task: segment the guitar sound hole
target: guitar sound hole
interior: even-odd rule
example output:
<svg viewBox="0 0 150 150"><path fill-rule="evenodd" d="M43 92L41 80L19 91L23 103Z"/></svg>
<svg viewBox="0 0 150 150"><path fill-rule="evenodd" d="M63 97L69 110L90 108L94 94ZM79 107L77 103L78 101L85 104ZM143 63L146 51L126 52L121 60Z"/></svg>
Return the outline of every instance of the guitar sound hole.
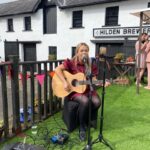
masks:
<svg viewBox="0 0 150 150"><path fill-rule="evenodd" d="M77 86L78 81L75 79L73 80L72 81L72 86Z"/></svg>

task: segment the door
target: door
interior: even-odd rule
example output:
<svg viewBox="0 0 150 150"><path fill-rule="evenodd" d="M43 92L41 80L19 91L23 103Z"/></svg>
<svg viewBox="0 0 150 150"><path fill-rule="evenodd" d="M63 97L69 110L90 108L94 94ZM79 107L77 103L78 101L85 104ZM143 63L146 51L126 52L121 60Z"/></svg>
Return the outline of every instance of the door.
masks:
<svg viewBox="0 0 150 150"><path fill-rule="evenodd" d="M5 41L5 61L9 61L9 56L11 55L15 55L19 56L19 43L17 42L9 42Z"/></svg>
<svg viewBox="0 0 150 150"><path fill-rule="evenodd" d="M24 46L24 61L36 61L36 44L34 43L25 43ZM29 66L27 66L27 70L30 70Z"/></svg>
<svg viewBox="0 0 150 150"><path fill-rule="evenodd" d="M24 46L24 61L36 61L36 44L34 43L25 43Z"/></svg>

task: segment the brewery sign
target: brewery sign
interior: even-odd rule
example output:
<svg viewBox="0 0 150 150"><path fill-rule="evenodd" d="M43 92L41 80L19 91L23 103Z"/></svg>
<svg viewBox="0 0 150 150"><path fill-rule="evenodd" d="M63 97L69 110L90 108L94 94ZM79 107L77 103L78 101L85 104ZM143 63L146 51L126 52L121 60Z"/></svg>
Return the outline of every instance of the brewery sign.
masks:
<svg viewBox="0 0 150 150"><path fill-rule="evenodd" d="M97 38L100 37L115 36L137 36L139 35L139 31L140 31L139 27L117 27L117 28L115 27L113 28L94 28L93 31L93 37ZM150 35L150 26L143 26L142 31L142 32L147 33Z"/></svg>

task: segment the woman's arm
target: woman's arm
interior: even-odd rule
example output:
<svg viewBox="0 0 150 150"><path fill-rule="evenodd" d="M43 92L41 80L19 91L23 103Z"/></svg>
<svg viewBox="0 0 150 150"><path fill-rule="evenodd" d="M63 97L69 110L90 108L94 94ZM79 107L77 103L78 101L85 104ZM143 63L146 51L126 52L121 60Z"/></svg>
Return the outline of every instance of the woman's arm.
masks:
<svg viewBox="0 0 150 150"><path fill-rule="evenodd" d="M146 43L145 41L143 45L141 42L141 49L139 50L143 50L142 51L146 49L148 42L147 40ZM138 51L140 47L139 48L140 45L138 40L135 45L136 52L137 51Z"/></svg>
<svg viewBox="0 0 150 150"><path fill-rule="evenodd" d="M147 45L147 46L145 50L145 51L147 54L150 50L150 41Z"/></svg>
<svg viewBox="0 0 150 150"><path fill-rule="evenodd" d="M55 70L55 72L62 82L64 86L64 88L66 91L70 91L70 86L68 82L66 80L64 76L63 72L65 69L64 65L62 64L58 66Z"/></svg>

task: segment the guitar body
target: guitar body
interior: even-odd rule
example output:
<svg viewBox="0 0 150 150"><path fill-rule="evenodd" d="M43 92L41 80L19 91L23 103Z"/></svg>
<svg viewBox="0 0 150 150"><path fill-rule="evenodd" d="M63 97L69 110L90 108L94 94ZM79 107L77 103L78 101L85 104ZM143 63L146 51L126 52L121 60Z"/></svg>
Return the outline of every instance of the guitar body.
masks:
<svg viewBox="0 0 150 150"><path fill-rule="evenodd" d="M86 89L86 85L75 84L79 81L86 81L85 75L82 73L78 73L73 75L66 71L63 71L65 77L67 81L70 85L71 86L71 90L68 92L65 90L64 89L63 83L62 82L59 77L58 77L56 73L55 74L52 79L52 87L54 95L58 96L59 97L64 97L68 95L72 92L83 93Z"/></svg>

